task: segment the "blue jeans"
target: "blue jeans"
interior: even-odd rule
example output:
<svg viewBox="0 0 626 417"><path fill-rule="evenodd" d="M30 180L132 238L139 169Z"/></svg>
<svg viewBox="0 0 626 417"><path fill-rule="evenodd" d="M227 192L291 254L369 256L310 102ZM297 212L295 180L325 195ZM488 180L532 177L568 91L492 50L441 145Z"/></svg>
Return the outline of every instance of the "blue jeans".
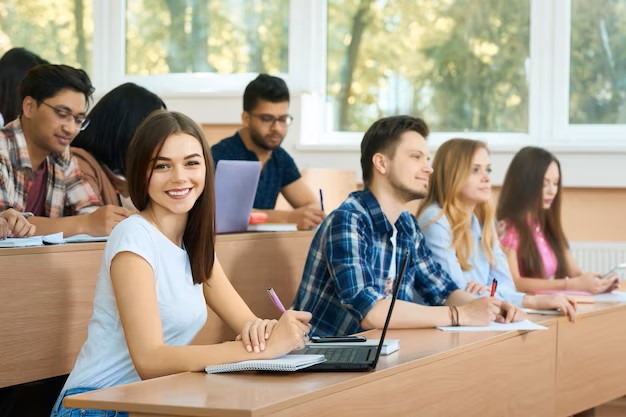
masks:
<svg viewBox="0 0 626 417"><path fill-rule="evenodd" d="M79 387L73 388L67 390L60 395L51 413L51 417L128 417L128 413L124 412L97 410L74 408L65 408L63 405L63 399L67 396L78 394L95 390L96 388Z"/></svg>

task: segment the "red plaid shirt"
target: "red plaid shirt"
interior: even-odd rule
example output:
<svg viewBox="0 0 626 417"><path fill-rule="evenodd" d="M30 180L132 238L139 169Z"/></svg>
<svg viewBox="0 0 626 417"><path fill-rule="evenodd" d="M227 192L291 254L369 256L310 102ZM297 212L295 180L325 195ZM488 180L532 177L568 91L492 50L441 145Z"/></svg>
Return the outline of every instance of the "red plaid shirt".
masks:
<svg viewBox="0 0 626 417"><path fill-rule="evenodd" d="M45 213L46 217L61 217L67 215L86 214L94 211L102 203L89 184L83 180L82 174L68 146L62 154L54 154L47 156L45 162L48 170L46 192ZM21 212L25 211L28 193L32 185L33 169L28 151L26 142L19 118L0 129L0 211L12 208Z"/></svg>

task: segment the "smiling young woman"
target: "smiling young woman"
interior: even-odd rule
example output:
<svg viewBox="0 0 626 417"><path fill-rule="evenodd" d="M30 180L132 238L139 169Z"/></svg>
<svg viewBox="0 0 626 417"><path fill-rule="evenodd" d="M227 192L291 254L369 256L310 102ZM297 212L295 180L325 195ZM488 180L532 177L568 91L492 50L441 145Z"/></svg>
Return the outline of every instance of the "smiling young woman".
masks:
<svg viewBox="0 0 626 417"><path fill-rule="evenodd" d="M228 363L255 358L274 358L304 345L309 329L310 313L289 310L278 320L263 320L254 315L229 282L215 256L214 203L213 165L207 143L200 129L191 119L179 113L160 110L150 115L139 127L128 149L128 183L130 195L139 212L120 223L112 232L105 248L94 299L94 312L89 325L88 337L52 413L53 417L70 416L75 410L63 408L62 399L68 395L186 371L201 371L207 365ZM238 340L214 345L188 345L206 322L207 304L238 334ZM87 411L99 415L100 411Z"/></svg>

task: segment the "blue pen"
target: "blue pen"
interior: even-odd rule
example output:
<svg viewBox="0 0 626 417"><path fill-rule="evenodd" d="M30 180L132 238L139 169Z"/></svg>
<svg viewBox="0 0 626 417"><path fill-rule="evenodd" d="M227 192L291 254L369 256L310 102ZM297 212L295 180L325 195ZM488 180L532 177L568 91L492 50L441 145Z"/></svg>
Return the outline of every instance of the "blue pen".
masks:
<svg viewBox="0 0 626 417"><path fill-rule="evenodd" d="M319 189L319 193L320 201L321 211L324 211L324 204L323 197L323 193L322 189Z"/></svg>

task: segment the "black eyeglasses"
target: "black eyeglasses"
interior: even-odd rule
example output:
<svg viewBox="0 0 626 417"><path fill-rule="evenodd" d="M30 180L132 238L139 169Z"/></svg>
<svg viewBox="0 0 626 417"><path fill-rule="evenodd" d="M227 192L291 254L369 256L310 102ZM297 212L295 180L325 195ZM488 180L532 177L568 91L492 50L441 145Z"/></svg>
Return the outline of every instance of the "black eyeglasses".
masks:
<svg viewBox="0 0 626 417"><path fill-rule="evenodd" d="M81 132L90 124L90 120L80 115L75 115L69 111L65 109L53 106L43 101L40 102L45 105L54 111L55 115L65 124L73 123Z"/></svg>
<svg viewBox="0 0 626 417"><path fill-rule="evenodd" d="M293 116L289 115L283 115L278 117L268 114L252 114L252 116L257 118L264 124L268 126L273 126L276 122L283 126L290 126L293 121Z"/></svg>

